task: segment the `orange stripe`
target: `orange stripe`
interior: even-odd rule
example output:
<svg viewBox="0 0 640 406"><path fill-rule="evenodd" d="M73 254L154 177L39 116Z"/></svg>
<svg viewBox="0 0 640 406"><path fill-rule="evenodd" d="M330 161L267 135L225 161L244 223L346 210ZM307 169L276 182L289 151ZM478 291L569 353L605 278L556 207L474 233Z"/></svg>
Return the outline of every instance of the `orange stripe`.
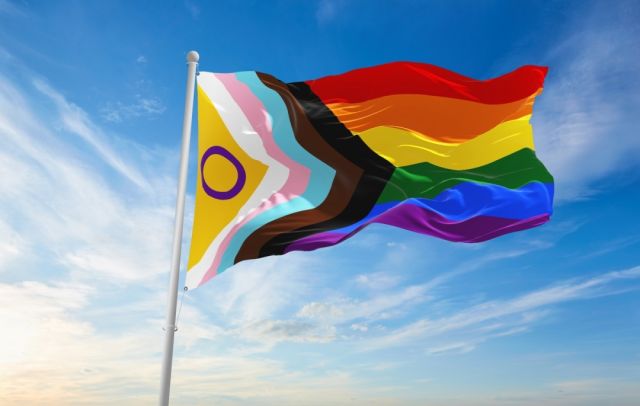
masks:
<svg viewBox="0 0 640 406"><path fill-rule="evenodd" d="M438 141L456 143L464 142L490 130L503 122L531 114L536 94L512 103L498 104L487 104L445 97L410 94L406 94L386 96L358 103L338 103L328 104L329 108L350 131L357 133L376 127L386 126L407 129Z"/></svg>

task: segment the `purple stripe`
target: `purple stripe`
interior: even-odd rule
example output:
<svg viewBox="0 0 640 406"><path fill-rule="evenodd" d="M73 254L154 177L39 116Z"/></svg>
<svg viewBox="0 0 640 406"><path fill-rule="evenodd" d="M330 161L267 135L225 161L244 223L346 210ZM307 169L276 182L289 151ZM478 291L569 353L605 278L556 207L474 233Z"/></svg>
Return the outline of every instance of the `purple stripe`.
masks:
<svg viewBox="0 0 640 406"><path fill-rule="evenodd" d="M386 224L451 241L471 243L485 241L504 234L534 227L549 221L549 214L543 214L524 219L511 219L488 216L478 216L462 221L449 220L432 211L419 206L403 203L383 213L360 226L350 233L324 232L312 235L293 242L286 248L285 252L296 251L309 251L336 244L352 236L369 224L374 223Z"/></svg>

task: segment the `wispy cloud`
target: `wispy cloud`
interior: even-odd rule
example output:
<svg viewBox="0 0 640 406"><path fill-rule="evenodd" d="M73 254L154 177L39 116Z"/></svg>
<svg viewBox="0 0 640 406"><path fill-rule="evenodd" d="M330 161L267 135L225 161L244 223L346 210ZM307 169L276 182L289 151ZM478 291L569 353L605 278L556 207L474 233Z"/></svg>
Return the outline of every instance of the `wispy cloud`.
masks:
<svg viewBox="0 0 640 406"><path fill-rule="evenodd" d="M24 11L20 8L14 3L8 0L0 0L0 14L5 14L10 16L23 15L24 15Z"/></svg>
<svg viewBox="0 0 640 406"><path fill-rule="evenodd" d="M556 190L559 201L586 198L608 187L607 176L638 166L636 156L640 155L640 139L635 134L640 124L637 113L640 108L640 58L630 50L640 48L640 28L637 23L640 14L632 2L596 3L580 13L574 14L564 29L564 40L549 51L544 60L550 67L550 76L547 81L544 93L537 104L533 120L538 154L555 176L557 185Z"/></svg>
<svg viewBox="0 0 640 406"><path fill-rule="evenodd" d="M231 272L223 274L211 288L211 295L216 299L210 304L217 308L234 323L239 326L275 318L292 303L301 300L310 288L306 280L312 276L313 263L301 256L290 257L285 260L278 257L266 258L257 262L242 263Z"/></svg>
<svg viewBox="0 0 640 406"><path fill-rule="evenodd" d="M350 323L357 320L363 320L367 321L387 319L401 312L403 307L415 305L428 299L426 285L414 285L398 289L380 292L366 300L358 300L349 298L339 297L327 302L312 302L304 305L297 313L298 317L333 323Z"/></svg>
<svg viewBox="0 0 640 406"><path fill-rule="evenodd" d="M373 290L387 290L396 286L401 280L401 276L396 273L386 272L378 271L380 272L365 273L357 275L355 281L357 285L363 288Z"/></svg>
<svg viewBox="0 0 640 406"><path fill-rule="evenodd" d="M100 319L91 310L91 303L103 295L100 290L84 284L62 283L23 282L16 284L0 284L0 320L11 324L14 328L0 336L0 391L4 404L58 404L62 398L68 403L106 405L117 401L127 404L147 404L156 401L161 330L159 320L140 317L153 313L150 309L158 309L161 301L154 299L145 304L125 297L123 304L128 310L113 306L101 308ZM288 367L282 362L233 351L234 346L212 352L211 343L214 339L218 349L227 334L204 317L200 310L188 306L183 310L181 326L177 337L172 390L180 395L175 402L179 404L207 403L258 404L276 405L291 402L307 405L310 392L319 398L317 404L341 404L355 395L367 403L377 398L376 394L352 378L350 374L336 370L308 370ZM309 341L312 332L290 322L263 321L252 329L255 338L269 340L278 335L285 335L281 340L307 342L324 341L322 334ZM101 329L95 320L118 318L120 328Z"/></svg>
<svg viewBox="0 0 640 406"><path fill-rule="evenodd" d="M567 280L542 289L533 291L508 300L493 300L474 305L451 315L436 319L423 318L379 337L373 338L363 347L370 350L385 348L392 346L405 345L409 343L425 345L427 338L438 337L462 333L468 337L476 337L463 345L467 347L473 342L484 341L488 338L503 336L506 332L525 327L545 315L544 310L549 306L572 300L585 299L620 293L615 283L621 281L634 281L640 278L640 266L624 270L606 273L586 280ZM489 337L478 333L478 329L488 329L493 331ZM444 348L448 346L461 346L457 342L446 344Z"/></svg>
<svg viewBox="0 0 640 406"><path fill-rule="evenodd" d="M201 10L199 5L195 2L191 0L184 0L184 5L189 14L191 15L192 19L197 20L201 13Z"/></svg>
<svg viewBox="0 0 640 406"><path fill-rule="evenodd" d="M63 95L56 91L41 79L36 79L32 82L36 89L53 101L58 109L59 113L59 117L65 129L79 136L86 142L93 147L98 154L117 171L140 187L149 188L148 184L137 169L131 165L123 161L121 157L104 139L105 137L102 132L92 121L85 112L76 105L67 101Z"/></svg>
<svg viewBox="0 0 640 406"><path fill-rule="evenodd" d="M463 354L472 351L476 348L476 343L468 342L455 342L447 344L430 348L427 350L427 354L432 355L450 354L451 353Z"/></svg>
<svg viewBox="0 0 640 406"><path fill-rule="evenodd" d="M322 0L317 2L316 15L315 13L316 21L320 24L326 24L335 19L338 14L341 10L344 5L342 0Z"/></svg>
<svg viewBox="0 0 640 406"><path fill-rule="evenodd" d="M147 168L123 160L115 165L113 158L119 152L110 139L80 108L70 103L49 85L37 81L38 90L52 100L54 109L35 111L24 90L11 81L0 77L0 217L0 270L24 281L0 284L0 321L11 327L0 336L0 396L5 404L57 404L61 401L82 404L109 404L120 399L129 404L154 402L156 396L165 280L173 214L173 182L160 170L168 165L158 161L176 157L136 148L153 162L154 178L140 177L154 186L148 191L122 187L121 182L110 183L108 177L119 173L144 174ZM227 311L241 315L243 322L221 328L187 299L182 309L177 347L187 364L177 361L175 387L189 386L183 393L198 393L201 399L211 393L242 398L243 385L268 388L264 381L286 375L283 368L268 360L253 360L246 356L221 357L192 355L202 350L199 344L234 336L246 340L304 340L316 333L302 329L289 321L280 322L272 318L288 299L286 294L269 306L264 305L279 287L293 286L288 280L298 280L293 273L274 269L270 276L249 271L232 276ZM297 386L284 382L281 392L295 397ZM64 124L59 128L42 125L51 118ZM78 131L80 139L65 137L60 131ZM242 377L242 385L228 383L233 376ZM89 152L78 153L85 142L91 147ZM133 281L150 289L131 288ZM213 389L218 383L225 383L225 390ZM49 282L32 280L39 277Z"/></svg>
<svg viewBox="0 0 640 406"><path fill-rule="evenodd" d="M152 118L162 114L167 109L160 99L153 97L144 97L139 94L135 94L133 103L124 103L120 102L110 103L101 109L101 114L104 119L109 122L119 123L127 119L144 117L148 118ZM141 64L140 60L137 61Z"/></svg>
<svg viewBox="0 0 640 406"><path fill-rule="evenodd" d="M0 235L2 235L2 240L0 240L0 272L7 268L7 265L11 262L25 255L27 249L25 240L19 234L16 230L15 230L0 217Z"/></svg>
<svg viewBox="0 0 640 406"><path fill-rule="evenodd" d="M284 270L285 262L229 271L228 282L216 281L216 289L208 290L212 298L183 306L176 351L173 392L180 395L176 403L285 404L422 404L426 402L404 398L403 388L382 385L374 386L353 375L349 366L343 372L333 366L317 368L286 364L267 352L275 343L324 344L345 338L340 330L344 324L354 333L378 335L382 330L368 327L370 319L380 322L403 306L414 305L425 299L426 290L394 286L387 292L372 279L360 286L378 292L372 300L349 299L328 301L337 308L327 312L342 324L325 323L317 318L302 317L280 318L282 313L312 290L303 262ZM143 306L131 297L122 297L122 309L104 308L100 318L83 316L104 299L104 293L87 285L87 278L95 279L97 274L107 275L109 283L142 273L148 279L147 268L156 266L162 271L166 262L161 260L156 265L143 262L161 250L161 244L153 243L149 252L136 252L139 242L158 232L141 232L122 243L132 245L127 258L143 258L133 266L124 266L113 259L123 252L119 245L105 247L100 260L92 260L92 254L65 266L76 274L85 273L84 282L33 282L6 284L0 287L0 314L0 320L14 326L0 341L0 347L7 351L0 353L0 391L6 404L56 404L60 399L77 404L149 404L155 402L159 362L162 297ZM518 333L546 314L528 311L513 317L500 316L460 328L458 336L425 342L421 335L405 343L410 346L421 342L425 356L439 357L471 351L485 340ZM592 395L597 399L618 399L613 394L605 395L586 388L561 382L550 390L567 390L549 405L581 404ZM439 404L494 405L496 400L492 398L476 402L472 399L443 401ZM227 313L223 325L215 325L208 313L212 307ZM513 399L526 398L529 404L539 404L541 394L513 394ZM119 319L117 328L101 329L100 320ZM113 233L90 241L104 241L115 238ZM218 286L228 289L228 294L217 295ZM592 285L591 294L607 294ZM522 405L522 402L500 400L502 404ZM124 235L137 229L132 222L131 228L120 231ZM348 319L362 317L365 322L355 323ZM90 253L92 245L76 251ZM545 301L529 297L531 304ZM29 309L18 315L13 309ZM514 308L515 300L504 302ZM354 345L359 346L369 341L360 340ZM170 211L163 221L170 223ZM561 303L557 297L548 303ZM557 296L572 296L566 292Z"/></svg>
<svg viewBox="0 0 640 406"><path fill-rule="evenodd" d="M298 320L265 320L244 326L239 332L241 337L245 339L249 339L263 344L268 343L289 342L328 342L333 341L336 337L336 332L334 326L319 325Z"/></svg>
<svg viewBox="0 0 640 406"><path fill-rule="evenodd" d="M156 395L165 282L174 198L167 190L176 189L169 176L160 170L167 166L163 160L176 160L174 155L155 152L133 145L152 165L154 177L147 177L148 167L122 159L122 165L111 165L110 156L119 152L110 136L90 120L89 116L45 82L38 82L38 90L53 101L53 109L37 111L17 83L0 77L0 186L1 270L28 281L0 284L0 320L15 327L0 337L0 394L6 404L55 404L61 399L78 404L109 404L120 399L128 404L154 402ZM269 391L273 404L304 397L305 390L314 390L337 403L355 390L346 374L297 375L272 360L251 358L281 342L322 343L336 339L331 327L286 317L290 303L302 301L314 277L313 264L302 256L290 255L285 262L273 257L256 265L248 262L211 285L211 297L193 302L189 294L182 307L176 346L175 389L198 399L253 399ZM154 186L147 190L127 187L109 180L126 168ZM231 342L223 353L234 355L218 356L205 344ZM42 125L42 120L62 122L60 127ZM79 131L80 138L66 137L63 131ZM39 383L46 380L48 384L44 389ZM246 384L254 389L247 394Z"/></svg>
<svg viewBox="0 0 640 406"><path fill-rule="evenodd" d="M445 309L447 300L440 298L454 280L475 271L486 271L497 264L515 260L538 251L552 248L557 240L575 231L581 224L576 222L561 222L554 225L554 230L549 238L538 240L525 238L518 242L514 242L506 249L498 245L488 245L469 251L470 255L460 256L451 269L440 273L422 283L408 284L404 279L408 276L396 270L413 262L422 254L433 249L423 242L417 246L395 242L388 247L391 254L380 254L380 262L389 264L383 268L392 270L374 272L367 274L358 274L346 285L357 290L350 296L345 294L344 289L325 295L322 301L310 301L301 306L295 316L296 320L308 321L325 328L330 327L337 332L336 339L348 339L354 336L367 340L376 336L389 325L394 325L418 311L422 313L428 309ZM469 350L474 348L481 342L494 338L505 336L505 332L520 333L527 329L523 326L547 314L541 311L525 311L510 319L510 324L492 323L476 327L484 330L471 343L465 339L454 343L436 344L426 352L430 354L453 352L452 345L458 350L462 348Z"/></svg>
<svg viewBox="0 0 640 406"><path fill-rule="evenodd" d="M24 85L0 76L0 276L0 325L9 326L0 337L0 394L3 404L99 404L150 404L155 401L159 371L162 318L174 199L175 153L146 148L117 138L48 82L28 80ZM507 393L499 398L487 395L428 400L432 393L409 394L403 385L371 384L364 375L355 375L349 362L331 362L337 351L339 358L357 357L359 348L378 350L401 345L432 362L448 356L470 352L492 339L525 333L551 317L559 304L637 289L640 271L636 268L561 282L498 300L488 298L461 301L460 308L432 311L449 299L441 294L457 277L551 247L554 241L531 241L502 250L472 248L472 260L445 268L449 271L430 280L413 280L396 270L426 254L403 241L389 244L389 254L376 253L380 265L369 273L349 272L350 278L329 287L319 267L328 268L322 253L291 255L242 264L186 297L178 326L173 391L176 404L348 404L513 405L532 404L565 405L608 404L631 405L638 390L631 384L598 377L553 382L537 392ZM114 120L157 115L164 106L141 102L143 96L128 103L112 103ZM297 354L320 347L321 363L308 367L303 356L288 358L280 353ZM356 242L366 249L373 238L381 248L387 239L371 233ZM404 363L369 362L371 371L386 371ZM438 379L425 378L416 381L421 389ZM38 90L42 104L31 98L32 84ZM337 16L336 9L326 10L326 22ZM563 163L552 163L561 174ZM583 190L570 196L584 196Z"/></svg>
<svg viewBox="0 0 640 406"><path fill-rule="evenodd" d="M35 82L39 91L51 98L56 109L50 111L42 110L37 114L25 97L25 92L0 76L0 174L2 223L11 239L3 239L5 256L30 247L38 255L20 255L20 268L30 267L63 268L80 277L103 278L118 283L155 277L164 270L172 215L171 193L166 193L169 175L160 170L166 166L162 161L170 156L148 151L144 152L154 165L154 178L149 180L143 173L149 170L125 160L126 154L112 146L104 132L91 121L84 111L69 102L50 86L41 81ZM146 188L129 187L121 182L110 183L110 178L117 178L121 175ZM62 128L42 124L41 119L62 123ZM74 132L80 139L69 139L63 131ZM102 164L106 164L107 174L101 173ZM139 197L131 201L126 195ZM85 144L90 147L88 151L82 149ZM15 237L18 229L20 237Z"/></svg>

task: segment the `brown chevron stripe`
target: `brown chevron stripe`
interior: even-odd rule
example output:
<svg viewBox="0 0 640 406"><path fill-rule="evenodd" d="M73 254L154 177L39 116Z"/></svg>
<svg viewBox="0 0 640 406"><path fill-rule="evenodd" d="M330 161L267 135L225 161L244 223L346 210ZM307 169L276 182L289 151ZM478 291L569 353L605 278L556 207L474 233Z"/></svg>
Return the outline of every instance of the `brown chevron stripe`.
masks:
<svg viewBox="0 0 640 406"><path fill-rule="evenodd" d="M336 175L330 191L324 202L316 208L292 214L276 220L255 231L244 243L235 259L236 262L246 259L282 254L288 245L301 238L317 233L347 226L365 217L372 209L394 171L394 166L374 152L344 126L311 90L308 85L302 82L287 85L271 76L259 73L260 79L269 87L278 92L287 106L296 138L303 147L336 170Z"/></svg>
<svg viewBox="0 0 640 406"><path fill-rule="evenodd" d="M362 169L333 149L316 130L307 117L302 107L289 90L286 84L270 75L258 73L259 77L265 85L277 92L282 98L289 112L289 116L296 139L302 147L334 169L339 176L335 177L327 197L323 203L316 208L294 213L277 219L265 225L254 232L246 239L235 258L235 262L262 257L261 251L274 237L294 232L299 229L334 218L348 206L350 196L352 196L358 179L362 176ZM344 182L344 179L351 179L355 182Z"/></svg>

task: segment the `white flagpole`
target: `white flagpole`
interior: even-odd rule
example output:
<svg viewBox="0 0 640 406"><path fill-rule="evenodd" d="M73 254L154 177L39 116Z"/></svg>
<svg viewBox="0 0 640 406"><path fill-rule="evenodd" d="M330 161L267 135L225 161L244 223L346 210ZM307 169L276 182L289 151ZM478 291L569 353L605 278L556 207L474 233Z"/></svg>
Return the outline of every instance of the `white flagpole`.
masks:
<svg viewBox="0 0 640 406"><path fill-rule="evenodd" d="M196 73L196 69L199 59L199 54L195 51L191 51L186 55L188 70L187 75L185 108L182 131L182 141L179 176L175 217L169 291L165 328L164 352L159 403L160 406L168 406L169 402L170 387L174 341L178 289L182 236L183 232L184 212L189 151L191 134L194 92Z"/></svg>

